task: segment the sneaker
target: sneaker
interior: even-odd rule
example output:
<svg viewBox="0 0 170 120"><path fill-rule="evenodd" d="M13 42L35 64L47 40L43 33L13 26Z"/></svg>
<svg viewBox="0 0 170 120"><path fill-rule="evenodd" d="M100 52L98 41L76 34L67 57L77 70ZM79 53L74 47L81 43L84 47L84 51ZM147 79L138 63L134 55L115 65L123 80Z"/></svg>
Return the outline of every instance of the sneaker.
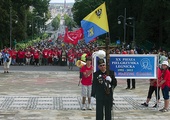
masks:
<svg viewBox="0 0 170 120"><path fill-rule="evenodd" d="M134 90L136 88L132 88L129 90Z"/></svg>
<svg viewBox="0 0 170 120"><path fill-rule="evenodd" d="M140 104L144 106L147 107L148 107L148 105L145 101L145 103Z"/></svg>
<svg viewBox="0 0 170 120"><path fill-rule="evenodd" d="M92 107L90 103L88 106L88 110L92 110Z"/></svg>
<svg viewBox="0 0 170 120"><path fill-rule="evenodd" d="M127 87L126 90L131 88Z"/></svg>
<svg viewBox="0 0 170 120"><path fill-rule="evenodd" d="M85 104L82 104L82 110L86 110Z"/></svg>

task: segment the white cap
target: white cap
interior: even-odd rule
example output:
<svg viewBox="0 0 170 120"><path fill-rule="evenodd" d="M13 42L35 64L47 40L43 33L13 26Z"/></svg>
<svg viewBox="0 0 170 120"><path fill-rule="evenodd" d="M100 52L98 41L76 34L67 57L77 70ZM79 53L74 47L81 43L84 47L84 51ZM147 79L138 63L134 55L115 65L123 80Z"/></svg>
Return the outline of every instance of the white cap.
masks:
<svg viewBox="0 0 170 120"><path fill-rule="evenodd" d="M164 61L163 60L162 65L166 65L169 66L169 65L168 61Z"/></svg>

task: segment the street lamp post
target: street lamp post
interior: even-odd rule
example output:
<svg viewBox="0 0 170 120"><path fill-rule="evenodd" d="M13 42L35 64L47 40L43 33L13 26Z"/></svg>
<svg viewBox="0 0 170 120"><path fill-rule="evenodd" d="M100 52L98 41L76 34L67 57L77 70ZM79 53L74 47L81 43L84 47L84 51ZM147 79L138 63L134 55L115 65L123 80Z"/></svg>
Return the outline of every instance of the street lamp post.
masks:
<svg viewBox="0 0 170 120"><path fill-rule="evenodd" d="M135 47L135 18L134 17L130 17L126 19L128 20L132 20L133 22L131 26L131 24L127 24L125 25L129 26L133 28L133 37L132 46Z"/></svg>
<svg viewBox="0 0 170 120"><path fill-rule="evenodd" d="M12 46L12 7L10 7L10 49Z"/></svg>
<svg viewBox="0 0 170 120"><path fill-rule="evenodd" d="M120 18L123 18L124 20L123 24L124 28L124 45L126 42L126 26L129 26L133 28L133 46L135 46L135 18L134 17L130 17L126 18L126 7L124 11L124 16L122 15L118 16L117 20L118 18L118 24L121 24L121 22ZM127 20L132 20L133 22L133 24L131 25L127 24Z"/></svg>
<svg viewBox="0 0 170 120"><path fill-rule="evenodd" d="M123 18L124 20L123 24L124 28L123 26L124 30L124 45L126 42L126 7L124 11L124 16L122 15L118 16L117 20L118 18L118 24L121 24L120 18Z"/></svg>

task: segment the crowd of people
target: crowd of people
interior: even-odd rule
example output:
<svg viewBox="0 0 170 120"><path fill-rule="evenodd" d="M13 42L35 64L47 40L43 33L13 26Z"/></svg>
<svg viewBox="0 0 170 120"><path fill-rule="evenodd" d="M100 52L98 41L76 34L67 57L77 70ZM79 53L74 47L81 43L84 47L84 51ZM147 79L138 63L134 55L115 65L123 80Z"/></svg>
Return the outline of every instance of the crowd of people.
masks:
<svg viewBox="0 0 170 120"><path fill-rule="evenodd" d="M100 49L96 41L90 42L89 44L85 44L82 40L75 46L67 44L62 43L62 41L58 40L54 41L44 40L32 46L26 47L28 48L18 50L5 47L0 52L0 65L4 64L4 73L9 73L9 65L33 65L37 66L42 65L53 65L68 66L69 70L73 70L73 66L75 65L77 60L82 60L82 55L85 54L91 58L86 58L86 65L80 69L80 73L82 73L81 79L82 89L82 109L85 110L86 108L85 101L87 96L88 100L88 109L92 110L91 105L91 96L99 97L103 96L94 89L101 89L96 87L101 85L100 81L99 74L106 74L106 65L104 61L98 61L99 71L93 75L93 81L92 78L93 70L93 66L91 66L91 61L92 53ZM129 47L116 47L109 50L110 54L157 54L159 59L159 64L158 68L159 73L158 78L159 84L156 79L151 79L147 98L146 102L140 104L147 107L150 100L154 91L157 96L158 93L156 104L152 107L157 107L160 100L160 96L159 92L161 87L164 100L164 108L159 111L165 112L168 111L169 105L169 100L170 78L169 66L170 60L170 52L165 51L160 49L161 50L154 50L147 52L138 48L133 49ZM113 105L112 101L114 96L111 96L108 98L110 102L106 99L98 99L96 105L97 109L96 114L96 118L102 119L103 115L101 112L104 105L107 112L106 118L110 119L111 115L110 116L111 107L109 107ZM127 88L132 90L136 87L135 83L135 79L132 79L132 87L131 89L130 79L127 79ZM106 80L110 82L112 87L116 86L112 83L115 78L111 73ZM114 94L112 89L110 94ZM107 89L104 86L103 90ZM104 69L104 71L101 70Z"/></svg>

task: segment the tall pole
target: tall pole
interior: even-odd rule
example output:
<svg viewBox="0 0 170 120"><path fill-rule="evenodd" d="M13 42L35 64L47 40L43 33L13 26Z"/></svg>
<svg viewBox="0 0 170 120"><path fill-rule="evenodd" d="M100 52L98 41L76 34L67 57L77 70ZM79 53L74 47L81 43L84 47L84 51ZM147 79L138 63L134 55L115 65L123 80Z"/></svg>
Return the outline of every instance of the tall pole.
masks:
<svg viewBox="0 0 170 120"><path fill-rule="evenodd" d="M10 49L12 46L12 7L10 7Z"/></svg>
<svg viewBox="0 0 170 120"><path fill-rule="evenodd" d="M126 42L126 9L125 7L124 14L124 45Z"/></svg>
<svg viewBox="0 0 170 120"><path fill-rule="evenodd" d="M106 74L109 75L110 68L109 63L110 59L109 54L110 50L109 50L110 36L108 38L107 36L105 40L106 50ZM107 81L107 86L106 93L109 94L110 94L109 85L109 84Z"/></svg>
<svg viewBox="0 0 170 120"><path fill-rule="evenodd" d="M133 20L133 42L135 48L135 17Z"/></svg>

